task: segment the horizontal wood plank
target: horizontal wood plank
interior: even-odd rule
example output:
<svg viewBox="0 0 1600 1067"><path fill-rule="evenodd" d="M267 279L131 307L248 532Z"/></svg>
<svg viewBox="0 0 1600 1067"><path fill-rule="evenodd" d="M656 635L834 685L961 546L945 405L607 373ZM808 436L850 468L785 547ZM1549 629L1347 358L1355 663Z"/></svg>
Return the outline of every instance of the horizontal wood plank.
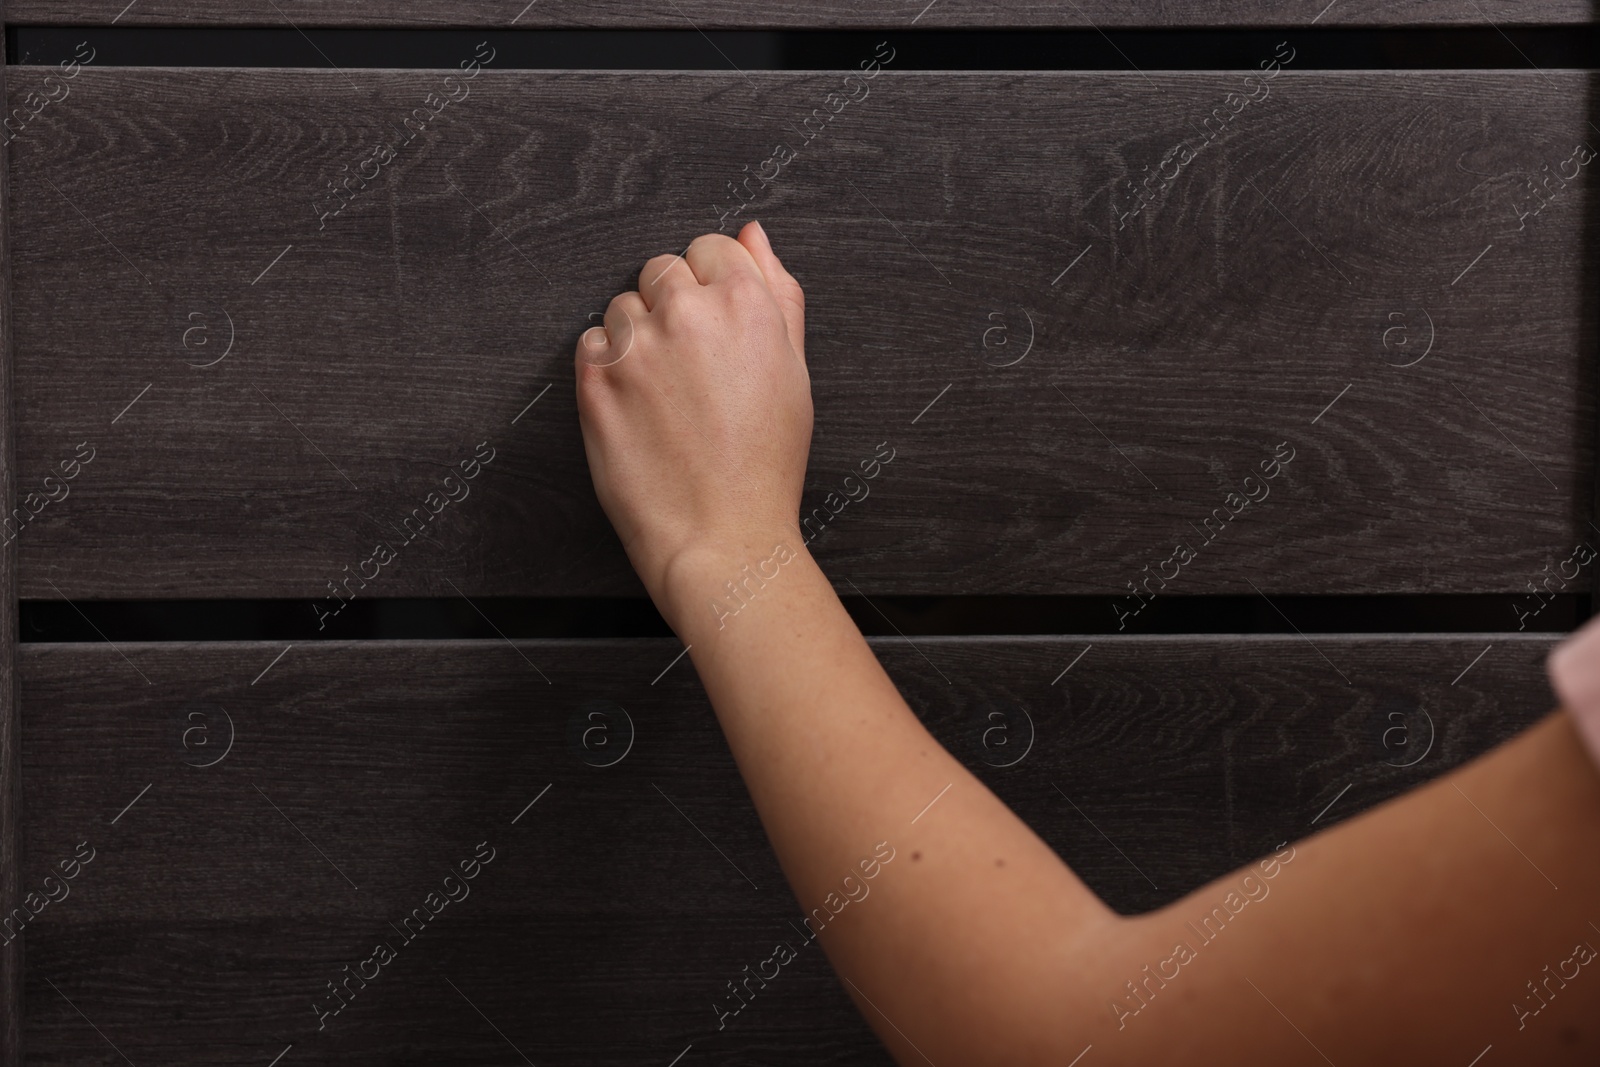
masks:
<svg viewBox="0 0 1600 1067"><path fill-rule="evenodd" d="M780 939L799 944L799 915L692 669L675 642L516 642L133 645L27 645L21 650L28 890L89 846L65 897L44 906L29 928L28 1046L36 1063L77 1062L106 1052L67 997L136 1063L263 1064L292 1042L298 1063L503 1062L509 1054L484 1015L534 1062L666 1063L692 1042L698 1063L885 1063L813 945L775 987L721 1029L712 1004ZM1287 840L1308 835L1476 756L1546 713L1552 703L1541 665L1552 637L1497 634L1405 637L1094 638L933 639L874 641L883 663L929 728L1117 908L1135 912L1165 903ZM484 841L496 852L464 897L403 943L396 924ZM322 1030L313 1004L380 939L401 945L395 962ZM915 812L883 812L882 839L902 842ZM913 876L894 861L880 877Z"/></svg>
<svg viewBox="0 0 1600 1067"><path fill-rule="evenodd" d="M402 0L376 5L358 0L320 0L283 7L266 0L143 0L131 6L123 0L21 0L13 5L12 19L21 23L108 25L280 25L327 26L575 27L679 28L692 24L705 28L899 28L1084 27L1420 25L1582 23L1595 18L1589 0L1483 0L1473 5L1444 0L1190 0L1155 4L1144 0L1087 0L1069 5L1041 0L1008 0L982 5L920 0L870 6L846 1L741 3L737 0L682 0L678 3L627 3L603 0L578 6L501 0L460 0L447 6Z"/></svg>
<svg viewBox="0 0 1600 1067"><path fill-rule="evenodd" d="M378 573L360 596L636 594L640 589L592 493L575 417L570 353L579 334L651 255L680 251L695 235L759 215L806 290L817 423L806 501L816 552L842 587L873 593L1126 593L1131 582L1164 573L1173 593L1522 593L1588 532L1594 464L1592 169L1578 164L1594 79L1579 72L1295 72L1291 52L1273 80L1246 84L1239 73L936 74L880 70L869 83L830 73L484 73L446 84L443 72L98 69L88 64L12 144L20 490L33 514L18 537L24 597L328 597L330 581ZM443 479L482 443L494 454L459 503L445 504ZM12 71L13 104L49 91L43 70ZM1260 472L1283 442L1296 457L1270 482ZM396 559L370 564L381 540Z"/></svg>

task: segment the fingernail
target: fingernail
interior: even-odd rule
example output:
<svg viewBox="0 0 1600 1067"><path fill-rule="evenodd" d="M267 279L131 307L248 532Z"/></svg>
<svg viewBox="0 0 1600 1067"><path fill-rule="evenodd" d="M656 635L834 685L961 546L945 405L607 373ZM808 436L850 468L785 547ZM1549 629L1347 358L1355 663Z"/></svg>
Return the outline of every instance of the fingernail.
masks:
<svg viewBox="0 0 1600 1067"><path fill-rule="evenodd" d="M768 240L764 230L759 220L753 220L750 224L760 235L764 241Z"/></svg>

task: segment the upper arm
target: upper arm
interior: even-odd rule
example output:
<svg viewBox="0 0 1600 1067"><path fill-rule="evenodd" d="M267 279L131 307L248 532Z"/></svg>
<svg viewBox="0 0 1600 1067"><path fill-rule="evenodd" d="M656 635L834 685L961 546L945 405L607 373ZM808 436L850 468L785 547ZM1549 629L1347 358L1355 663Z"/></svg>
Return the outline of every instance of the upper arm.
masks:
<svg viewBox="0 0 1600 1067"><path fill-rule="evenodd" d="M1600 966L1585 966L1600 938L1600 775L1582 748L1568 716L1557 713L1480 759L1430 784L1216 881L1157 912L1107 925L1070 984L1077 1000L1070 1014L1086 1034L1061 1046L1073 1055L1092 1042L1094 1063L1209 1064L1249 1057L1284 1063L1470 1062L1491 1043L1519 1063L1595 1063L1600 1044Z"/></svg>

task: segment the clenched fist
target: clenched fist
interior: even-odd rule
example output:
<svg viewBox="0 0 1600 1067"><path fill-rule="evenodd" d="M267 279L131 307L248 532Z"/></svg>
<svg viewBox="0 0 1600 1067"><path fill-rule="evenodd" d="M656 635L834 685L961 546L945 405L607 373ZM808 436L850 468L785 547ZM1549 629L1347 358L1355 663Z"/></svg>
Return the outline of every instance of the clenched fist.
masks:
<svg viewBox="0 0 1600 1067"><path fill-rule="evenodd" d="M736 572L742 562L769 554L779 541L797 544L797 520L814 416L804 355L804 299L802 289L779 261L759 224L751 222L734 239L714 233L697 238L682 256L658 256L644 265L637 289L613 298L603 323L581 336L576 353L578 411L589 465L598 497L643 582L670 623L676 612L669 578L680 562L726 558Z"/></svg>

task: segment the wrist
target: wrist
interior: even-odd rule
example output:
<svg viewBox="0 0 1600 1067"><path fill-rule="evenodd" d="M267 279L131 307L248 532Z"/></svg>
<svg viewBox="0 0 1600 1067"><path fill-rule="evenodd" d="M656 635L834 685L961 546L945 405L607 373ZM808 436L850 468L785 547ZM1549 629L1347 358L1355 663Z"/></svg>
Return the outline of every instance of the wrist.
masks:
<svg viewBox="0 0 1600 1067"><path fill-rule="evenodd" d="M748 529L700 538L676 551L663 568L659 588L650 590L658 609L679 636L689 641L691 633L724 629L730 619L759 597L766 586L795 565L811 559L797 527Z"/></svg>

